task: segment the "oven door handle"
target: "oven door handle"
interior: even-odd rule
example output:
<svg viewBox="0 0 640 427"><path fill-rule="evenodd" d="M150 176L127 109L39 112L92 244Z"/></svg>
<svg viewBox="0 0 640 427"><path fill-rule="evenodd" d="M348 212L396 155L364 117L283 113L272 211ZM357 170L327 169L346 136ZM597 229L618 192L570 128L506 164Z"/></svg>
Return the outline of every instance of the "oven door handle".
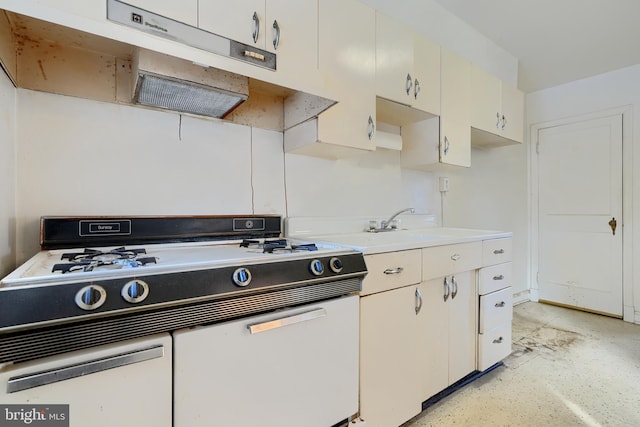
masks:
<svg viewBox="0 0 640 427"><path fill-rule="evenodd" d="M323 308L318 308L297 314L261 323L251 324L247 326L251 334L255 334L303 322L326 316L326 310Z"/></svg>
<svg viewBox="0 0 640 427"><path fill-rule="evenodd" d="M160 345L149 348L95 360L42 372L11 378L7 381L7 393L13 393L78 377L132 364L159 358L164 356L164 346Z"/></svg>

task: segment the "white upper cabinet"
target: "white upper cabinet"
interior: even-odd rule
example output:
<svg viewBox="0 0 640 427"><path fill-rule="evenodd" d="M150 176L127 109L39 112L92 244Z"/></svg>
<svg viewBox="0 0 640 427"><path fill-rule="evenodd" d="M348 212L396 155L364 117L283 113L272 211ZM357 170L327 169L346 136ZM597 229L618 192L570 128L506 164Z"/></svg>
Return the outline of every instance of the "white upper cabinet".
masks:
<svg viewBox="0 0 640 427"><path fill-rule="evenodd" d="M447 49L441 48L441 105L439 150L441 163L452 165L470 167L470 135L470 63Z"/></svg>
<svg viewBox="0 0 640 427"><path fill-rule="evenodd" d="M519 143L523 143L524 123L524 94L516 88L475 66L471 66L471 125L474 129L472 133L472 144L480 146L498 146Z"/></svg>
<svg viewBox="0 0 640 427"><path fill-rule="evenodd" d="M215 0L199 0L199 27L210 32L221 35L242 43L265 50L266 32L266 17L265 0L236 0L231 3L227 1Z"/></svg>
<svg viewBox="0 0 640 427"><path fill-rule="evenodd" d="M285 151L329 158L339 158L353 153L352 149L375 150L375 132L376 108L374 88L375 84L375 13L373 9L356 0L321 0L319 4L319 67L323 82L323 90L339 102L314 119L285 130Z"/></svg>
<svg viewBox="0 0 640 427"><path fill-rule="evenodd" d="M405 105L436 115L440 114L440 57L439 46L418 35L407 26L381 13L376 13L376 95L382 98Z"/></svg>
<svg viewBox="0 0 640 427"><path fill-rule="evenodd" d="M165 17L197 27L198 23L198 0L187 0L178 2L174 0L126 0L125 2L131 5Z"/></svg>

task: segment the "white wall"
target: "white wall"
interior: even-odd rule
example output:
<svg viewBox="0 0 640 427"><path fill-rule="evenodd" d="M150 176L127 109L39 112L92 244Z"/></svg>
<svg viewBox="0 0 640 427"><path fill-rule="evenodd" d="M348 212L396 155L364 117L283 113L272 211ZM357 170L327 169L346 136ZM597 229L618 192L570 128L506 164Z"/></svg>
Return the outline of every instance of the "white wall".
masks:
<svg viewBox="0 0 640 427"><path fill-rule="evenodd" d="M529 299L529 230L528 163L528 144L522 144L497 148L489 150L472 149L471 168L457 168L439 174L450 178L450 190L443 196L443 222L446 227L465 227L511 231L513 235L513 294L516 302Z"/></svg>
<svg viewBox="0 0 640 427"><path fill-rule="evenodd" d="M16 90L2 70L0 70L0 278L7 274L14 269L16 264L15 217L15 106Z"/></svg>
<svg viewBox="0 0 640 427"><path fill-rule="evenodd" d="M630 106L632 112L622 120L630 119L632 123L623 122L624 132L623 139L631 136L631 144L624 147L624 163L630 167L623 167L623 180L631 185L625 185L624 192L625 199L624 236L631 239L625 242L625 285L623 289L625 297L625 320L633 320L640 324L640 281L632 279L640 274L640 251L633 251L633 247L640 247L640 226L632 227L640 221L640 183L637 178L640 165L640 119L637 113L640 108L640 64L623 69L532 93L527 96L527 118L530 125Z"/></svg>

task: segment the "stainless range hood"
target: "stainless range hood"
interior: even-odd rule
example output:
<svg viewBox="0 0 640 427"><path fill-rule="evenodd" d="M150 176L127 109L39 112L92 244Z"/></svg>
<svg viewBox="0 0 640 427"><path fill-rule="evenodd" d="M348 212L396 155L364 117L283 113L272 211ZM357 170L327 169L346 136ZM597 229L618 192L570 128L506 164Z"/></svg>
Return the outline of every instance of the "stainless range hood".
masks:
<svg viewBox="0 0 640 427"><path fill-rule="evenodd" d="M225 117L249 97L249 78L214 68L208 68L177 58L144 49L138 49L132 65L133 88L132 101L139 104L176 111L219 118Z"/></svg>

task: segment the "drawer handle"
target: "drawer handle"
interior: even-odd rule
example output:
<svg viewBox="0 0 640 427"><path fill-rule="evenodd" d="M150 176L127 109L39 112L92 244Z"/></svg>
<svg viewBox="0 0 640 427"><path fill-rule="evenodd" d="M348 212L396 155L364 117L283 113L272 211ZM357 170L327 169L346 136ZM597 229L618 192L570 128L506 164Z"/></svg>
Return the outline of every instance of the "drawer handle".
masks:
<svg viewBox="0 0 640 427"><path fill-rule="evenodd" d="M500 274L502 275L495 276L494 275L493 280L500 281L498 280L502 280L504 279L504 275Z"/></svg>
<svg viewBox="0 0 640 427"><path fill-rule="evenodd" d="M318 308L294 315L256 324L246 325L251 335L279 328L323 317L327 315L325 308Z"/></svg>
<svg viewBox="0 0 640 427"><path fill-rule="evenodd" d="M384 274L391 275L395 274L399 274L403 272L405 268L401 267L397 267L395 268L389 268L385 270L384 269Z"/></svg>
<svg viewBox="0 0 640 427"><path fill-rule="evenodd" d="M494 250L493 253L497 255L506 253L504 249L496 249L498 250Z"/></svg>
<svg viewBox="0 0 640 427"><path fill-rule="evenodd" d="M505 303L506 302L502 301L497 303L496 302L495 307L500 308L505 307Z"/></svg>
<svg viewBox="0 0 640 427"><path fill-rule="evenodd" d="M503 337L499 337L498 339L493 340L493 343L497 344L501 344L503 341Z"/></svg>
<svg viewBox="0 0 640 427"><path fill-rule="evenodd" d="M451 259L454 261L459 261L457 260L461 259L461 255L456 253L451 256Z"/></svg>

